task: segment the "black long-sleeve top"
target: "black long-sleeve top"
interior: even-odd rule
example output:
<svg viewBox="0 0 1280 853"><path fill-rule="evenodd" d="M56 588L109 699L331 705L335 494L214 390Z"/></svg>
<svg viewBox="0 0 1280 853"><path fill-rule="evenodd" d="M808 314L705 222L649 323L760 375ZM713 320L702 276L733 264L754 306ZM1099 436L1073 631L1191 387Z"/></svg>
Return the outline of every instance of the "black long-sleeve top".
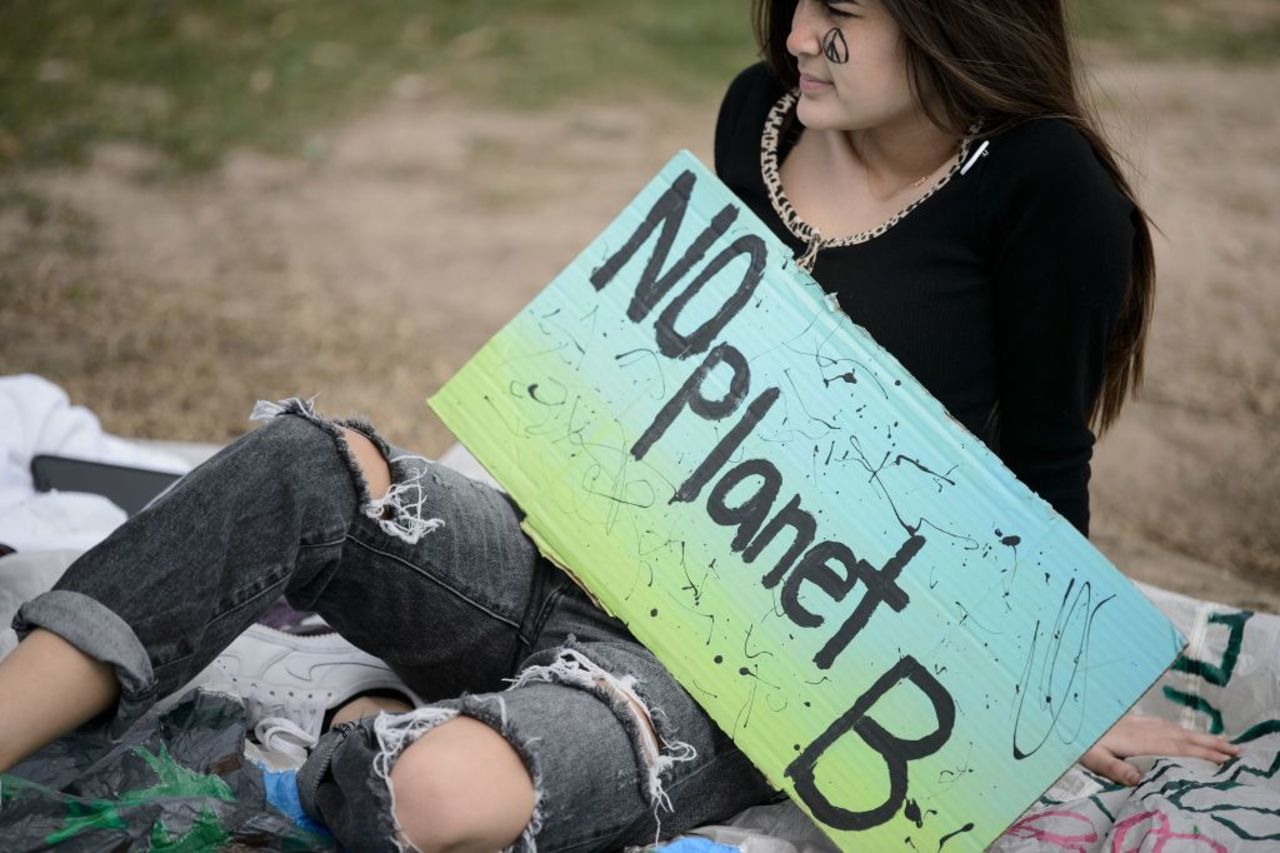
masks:
<svg viewBox="0 0 1280 853"><path fill-rule="evenodd" d="M1088 141L1066 121L1034 119L987 140L986 152L960 174L977 149L966 142L956 165L932 192L889 224L841 241L819 241L786 200L776 173L802 129L794 119L794 99L763 64L745 70L731 85L722 104L714 141L718 176L792 249L827 292L835 294L845 312L893 355L968 429L987 442L1024 483L1087 535L1089 464L1094 441L1087 415L1101 388L1105 352L1131 278L1134 206L1097 159Z"/></svg>

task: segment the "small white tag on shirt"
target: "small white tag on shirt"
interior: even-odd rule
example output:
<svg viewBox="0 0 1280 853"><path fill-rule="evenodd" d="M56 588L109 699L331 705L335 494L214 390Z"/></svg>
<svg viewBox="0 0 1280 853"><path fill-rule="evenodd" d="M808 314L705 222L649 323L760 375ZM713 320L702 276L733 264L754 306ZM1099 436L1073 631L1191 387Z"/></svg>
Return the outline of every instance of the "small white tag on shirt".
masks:
<svg viewBox="0 0 1280 853"><path fill-rule="evenodd" d="M979 159L987 155L989 146L989 140L984 140L981 144L961 169L959 174L962 176L966 175Z"/></svg>

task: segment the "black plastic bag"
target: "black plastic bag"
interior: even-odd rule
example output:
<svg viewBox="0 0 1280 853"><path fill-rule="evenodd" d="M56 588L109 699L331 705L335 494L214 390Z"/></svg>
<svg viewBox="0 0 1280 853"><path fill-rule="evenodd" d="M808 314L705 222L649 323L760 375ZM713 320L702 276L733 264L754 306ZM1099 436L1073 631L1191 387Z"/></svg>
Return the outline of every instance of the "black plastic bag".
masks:
<svg viewBox="0 0 1280 853"><path fill-rule="evenodd" d="M262 771L244 757L245 717L241 704L230 696L195 690L166 712L145 717L116 745L88 728L61 738L0 778L0 848L9 853L40 850L95 851L139 850L190 851L232 848L288 851L337 849L330 837L302 829L266 801Z"/></svg>

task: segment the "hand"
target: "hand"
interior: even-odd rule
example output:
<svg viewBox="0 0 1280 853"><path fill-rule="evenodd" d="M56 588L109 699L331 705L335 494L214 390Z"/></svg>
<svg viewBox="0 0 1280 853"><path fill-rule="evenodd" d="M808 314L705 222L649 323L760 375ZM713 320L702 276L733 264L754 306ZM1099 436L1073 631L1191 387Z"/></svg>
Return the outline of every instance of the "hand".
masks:
<svg viewBox="0 0 1280 853"><path fill-rule="evenodd" d="M1122 717L1081 759L1080 763L1089 770L1120 784L1136 785L1142 773L1122 759L1136 755L1186 756L1200 758L1219 764L1240 754L1241 748L1220 737L1187 730L1174 723L1155 717L1133 714Z"/></svg>

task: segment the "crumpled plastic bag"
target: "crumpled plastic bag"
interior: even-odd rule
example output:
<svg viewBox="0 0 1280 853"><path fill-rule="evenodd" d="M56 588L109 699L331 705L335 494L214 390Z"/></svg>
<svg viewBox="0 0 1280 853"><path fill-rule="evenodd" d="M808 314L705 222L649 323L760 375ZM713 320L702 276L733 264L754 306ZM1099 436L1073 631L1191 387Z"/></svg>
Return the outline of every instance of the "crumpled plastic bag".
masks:
<svg viewBox="0 0 1280 853"><path fill-rule="evenodd" d="M56 848L68 851L148 850L189 851L246 847L267 851L336 850L333 838L301 828L266 800L262 771L244 757L245 719L242 704L232 696L196 689L166 711L145 716L115 745L89 727L58 740L0 778L0 845L8 853Z"/></svg>

